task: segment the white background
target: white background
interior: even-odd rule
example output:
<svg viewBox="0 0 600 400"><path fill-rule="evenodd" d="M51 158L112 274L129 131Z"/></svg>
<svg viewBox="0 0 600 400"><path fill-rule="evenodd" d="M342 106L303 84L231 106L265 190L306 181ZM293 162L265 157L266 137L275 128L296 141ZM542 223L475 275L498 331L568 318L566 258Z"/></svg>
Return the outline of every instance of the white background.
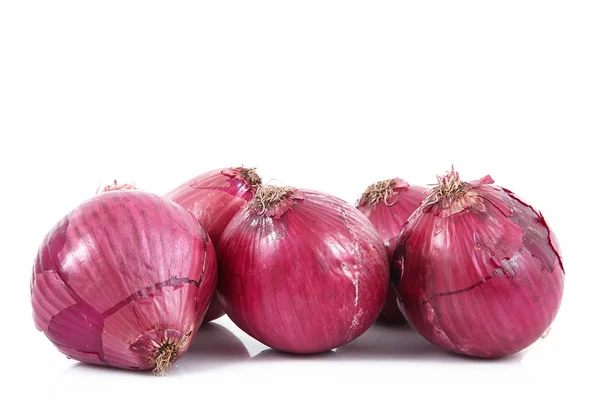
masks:
<svg viewBox="0 0 600 400"><path fill-rule="evenodd" d="M598 145L593 143L600 132L600 8L596 1L417 1L209 1L7 1L0 2L0 241L2 260L0 335L0 398L31 395L65 399L151 398L358 398L521 398L550 398L566 394L584 399L597 396L599 267ZM81 365L64 357L34 328L28 296L32 261L42 238L56 221L109 180L132 181L146 190L162 194L185 180L208 170L237 165L256 166L268 181L327 191L353 202L369 183L398 175L414 184L429 184L453 164L466 180L488 175L541 209L561 243L567 275L564 303L550 335L514 357L490 362L462 359L438 350L410 331L375 327L339 354L328 357L292 357L272 352L250 360L266 348L237 329L226 317L218 321L232 333L213 327L201 336L168 378Z"/></svg>

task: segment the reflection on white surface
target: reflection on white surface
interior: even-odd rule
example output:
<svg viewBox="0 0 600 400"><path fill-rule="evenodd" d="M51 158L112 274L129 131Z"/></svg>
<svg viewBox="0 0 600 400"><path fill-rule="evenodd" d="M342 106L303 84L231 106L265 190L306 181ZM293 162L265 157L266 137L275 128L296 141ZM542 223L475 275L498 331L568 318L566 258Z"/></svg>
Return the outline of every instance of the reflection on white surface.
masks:
<svg viewBox="0 0 600 400"><path fill-rule="evenodd" d="M461 356L441 349L427 341L408 325L390 325L383 323L377 322L357 339L350 343L334 350L322 353L310 355L298 355L281 352L268 348L252 357L252 361L286 361L307 362L334 361L399 360L413 360L439 362L459 362L471 363L475 362L508 363L520 363L526 351L497 360L482 360Z"/></svg>
<svg viewBox="0 0 600 400"><path fill-rule="evenodd" d="M295 361L300 362L309 361L311 362L325 360L331 360L336 357L336 353L333 351L328 351L320 353L314 354L294 354L282 352L269 348L252 357L252 361L275 361L279 362L284 361Z"/></svg>
<svg viewBox="0 0 600 400"><path fill-rule="evenodd" d="M389 325L377 322L362 335L354 341L337 349L317 354L301 355L286 353L271 349L245 334L227 318L221 318L218 323L212 322L201 327L187 352L175 364L170 371L169 376L183 376L201 372L207 372L223 367L228 367L248 362L273 362L299 365L348 361L419 361L439 363L467 363L520 364L527 349L515 355L496 360L480 360L464 357L440 349L423 338L408 325ZM122 370L107 367L77 363L65 371L68 374L106 374L124 377L134 374L140 376L152 377L152 373Z"/></svg>
<svg viewBox="0 0 600 400"><path fill-rule="evenodd" d="M468 362L519 363L526 351L497 360L479 360L458 355L441 349L427 341L408 325L390 325L383 323L377 322L357 339L350 343L334 350L322 353L309 355L299 355L282 352L267 348L253 355L252 361L283 361L303 363L308 362L370 360L414 360L440 362Z"/></svg>
<svg viewBox="0 0 600 400"><path fill-rule="evenodd" d="M462 356L441 349L426 340L407 324L403 325L389 325L381 322L377 322L361 336L351 343L336 349L337 358L347 360L417 360L443 362L466 362L489 361L475 359ZM513 363L521 361L524 351L515 355L496 360L488 360L496 363L503 362Z"/></svg>
<svg viewBox="0 0 600 400"><path fill-rule="evenodd" d="M188 350L176 363L176 367L173 373L185 373L194 372L217 368L250 359L250 355L246 347L238 337L228 329L221 325L216 323L211 322L204 325L200 328Z"/></svg>
<svg viewBox="0 0 600 400"><path fill-rule="evenodd" d="M440 358L444 358L447 354L423 338L407 324L401 325L389 325L378 321L362 335L352 342L337 349L336 353L340 358L347 359L387 359L391 358L406 359L415 357L423 359L429 357Z"/></svg>
<svg viewBox="0 0 600 400"><path fill-rule="evenodd" d="M468 386L479 398L483 392L488 396L490 379L500 379L498 387L503 388L507 378L511 381L510 391L515 380L526 386L551 392L557 380L547 380L557 371L552 362L557 353L546 353L544 349L572 349L560 346L560 329L554 332L523 357L523 351L518 355L498 360L476 360L458 356L440 349L429 343L408 326L393 326L377 323L355 341L336 350L314 355L295 355L272 350L244 333L226 316L201 328L187 353L178 360L166 377L158 378L150 372L138 372L75 363L57 355L56 359L64 360L65 369L57 373L52 367L57 361L48 358L45 368L29 363L23 371L39 368L45 372L37 380L46 382L35 398L86 399L118 399L132 397L171 398L174 393L191 393L196 390L200 397L233 398L247 398L249 393L259 393L262 399L294 398L288 394L296 394L298 399L305 399L318 388L318 398L375 398L389 395L390 387L381 382L393 382L403 388L412 387L421 395L426 387L426 398L446 398L448 390L463 394ZM46 345L54 356L56 351ZM431 387L432 375L436 384Z"/></svg>

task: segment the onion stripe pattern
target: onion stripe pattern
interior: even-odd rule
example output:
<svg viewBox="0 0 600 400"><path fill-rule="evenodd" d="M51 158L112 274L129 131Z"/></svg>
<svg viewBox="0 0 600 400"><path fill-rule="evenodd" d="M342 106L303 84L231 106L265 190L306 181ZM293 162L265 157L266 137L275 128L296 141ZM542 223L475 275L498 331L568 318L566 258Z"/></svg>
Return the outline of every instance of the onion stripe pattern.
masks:
<svg viewBox="0 0 600 400"><path fill-rule="evenodd" d="M238 213L224 231L218 249L220 265L218 291L222 303L232 321L251 336L274 349L294 353L317 353L338 347L358 337L374 322L382 308L389 280L389 268L383 240L366 218L355 208L336 197L313 191L266 186L259 189L255 199Z"/></svg>
<svg viewBox="0 0 600 400"><path fill-rule="evenodd" d="M489 176L473 182L461 182L456 172L452 172L440 179L439 184L411 217L400 233L394 258L395 280L394 284L402 311L412 326L428 340L448 350L473 357L494 358L512 354L526 348L543 335L554 319L560 306L564 284L564 270L557 242L543 215L508 190L495 185Z"/></svg>
<svg viewBox="0 0 600 400"><path fill-rule="evenodd" d="M216 248L223 232L235 214L249 201L253 198L257 188L263 181L253 168L236 167L214 170L200 175L193 178L167 193L165 197L182 206L193 214L209 235ZM218 318L225 314L217 296L214 295L203 322L208 322Z"/></svg>
<svg viewBox="0 0 600 400"><path fill-rule="evenodd" d="M171 343L176 357L185 351L207 308L216 283L216 265L215 252L209 237L189 212L171 201L156 195L130 190L102 193L85 202L66 216L49 232L40 248L34 264L31 289L34 319L37 329L43 332L57 348L71 358L86 362L132 369L156 369L155 357L163 344Z"/></svg>

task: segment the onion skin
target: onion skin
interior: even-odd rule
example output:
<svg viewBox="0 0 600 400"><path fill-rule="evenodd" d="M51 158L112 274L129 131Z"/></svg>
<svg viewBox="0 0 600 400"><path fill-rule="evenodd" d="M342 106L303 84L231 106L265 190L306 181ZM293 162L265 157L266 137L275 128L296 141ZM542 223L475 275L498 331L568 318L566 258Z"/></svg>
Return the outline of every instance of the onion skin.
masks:
<svg viewBox="0 0 600 400"><path fill-rule="evenodd" d="M396 294L393 287L391 283L388 289L387 296L383 307L379 317L380 320L388 324L395 325L399 325L406 324L406 320L403 315L398 305L397 298Z"/></svg>
<svg viewBox="0 0 600 400"><path fill-rule="evenodd" d="M399 278L395 285L403 313L411 325L429 341L445 349L464 355L481 358L497 358L515 353L529 346L544 334L557 314L562 298L564 283L564 271L556 240L541 214L508 190L495 185L489 175L478 181L466 183L460 181L455 171L441 178L439 185L411 217L400 234L393 265Z"/></svg>
<svg viewBox="0 0 600 400"><path fill-rule="evenodd" d="M34 323L61 352L78 361L136 370L154 369L162 373L175 359L186 351L204 315L216 285L217 273L215 251L210 239L188 211L161 196L134 190L116 190L100 194L86 201L59 221L47 235L41 245L35 262L31 284Z"/></svg>
<svg viewBox="0 0 600 400"><path fill-rule="evenodd" d="M193 214L201 225L207 232L216 247L225 228L234 216L248 201L252 199L256 191L256 187L261 184L261 179L253 169L239 167L214 170L198 176L186 182L164 196L184 207ZM204 318L205 323L221 317L225 312L215 294Z"/></svg>
<svg viewBox="0 0 600 400"><path fill-rule="evenodd" d="M228 315L238 327L259 341L275 349L286 352L304 354L324 352L349 342L363 333L376 319L384 303L389 276L389 269L383 241L368 220L357 210L342 200L322 193L288 188L276 205L262 203L263 193L273 187L260 188L257 197L240 211L225 229L217 250L220 262L218 292L222 303Z"/></svg>
<svg viewBox="0 0 600 400"><path fill-rule="evenodd" d="M368 187L357 204L357 208L367 217L384 240L390 262L391 264L395 248L396 241L403 225L426 197L428 189L417 186L412 186L400 178L396 178L376 183ZM397 303L397 297L391 285L388 290L386 301L380 315L380 319L391 324L398 324L405 323L405 319L400 310Z"/></svg>

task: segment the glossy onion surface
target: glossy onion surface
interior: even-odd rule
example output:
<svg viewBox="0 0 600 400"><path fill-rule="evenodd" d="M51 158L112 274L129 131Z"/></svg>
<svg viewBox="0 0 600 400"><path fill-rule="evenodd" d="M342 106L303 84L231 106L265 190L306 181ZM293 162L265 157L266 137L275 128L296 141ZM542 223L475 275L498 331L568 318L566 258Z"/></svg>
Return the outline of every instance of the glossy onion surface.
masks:
<svg viewBox="0 0 600 400"><path fill-rule="evenodd" d="M372 223L383 239L391 262L395 248L397 238L403 225L418 207L427 195L427 189L423 187L412 186L400 178L396 178L378 182L369 186L360 198L357 207ZM405 320L398 306L395 291L390 286L385 304L380 315L381 319L389 323L401 323Z"/></svg>
<svg viewBox="0 0 600 400"><path fill-rule="evenodd" d="M404 315L413 327L431 342L451 351L473 357L494 358L515 353L529 346L545 332L557 314L562 298L564 282L564 270L554 236L540 213L507 190L494 185L489 175L478 181L462 183L454 171L440 179L440 183L412 216L401 232L394 260L399 278L396 285Z"/></svg>
<svg viewBox="0 0 600 400"><path fill-rule="evenodd" d="M254 200L239 212L225 230L218 248L220 264L218 290L222 303L231 319L248 334L272 348L293 353L316 353L336 348L358 337L375 321L384 303L389 276L389 270L383 241L370 223L359 211L340 199L321 193L288 188L278 196L264 195L274 187L262 187Z"/></svg>
<svg viewBox="0 0 600 400"><path fill-rule="evenodd" d="M198 176L190 180L168 193L166 197L179 204L191 212L208 234L216 247L225 228L233 217L247 202L253 198L257 185L261 184L260 178L253 169L239 167L215 170ZM221 317L225 313L216 295L215 295L204 318L204 323Z"/></svg>
<svg viewBox="0 0 600 400"><path fill-rule="evenodd" d="M35 324L61 352L74 359L84 362L130 369L156 369L161 371L186 350L207 308L215 287L217 274L215 252L210 239L190 213L178 205L160 196L133 190L118 190L100 194L86 201L67 215L48 233L40 247L35 263L31 284L31 294Z"/></svg>

